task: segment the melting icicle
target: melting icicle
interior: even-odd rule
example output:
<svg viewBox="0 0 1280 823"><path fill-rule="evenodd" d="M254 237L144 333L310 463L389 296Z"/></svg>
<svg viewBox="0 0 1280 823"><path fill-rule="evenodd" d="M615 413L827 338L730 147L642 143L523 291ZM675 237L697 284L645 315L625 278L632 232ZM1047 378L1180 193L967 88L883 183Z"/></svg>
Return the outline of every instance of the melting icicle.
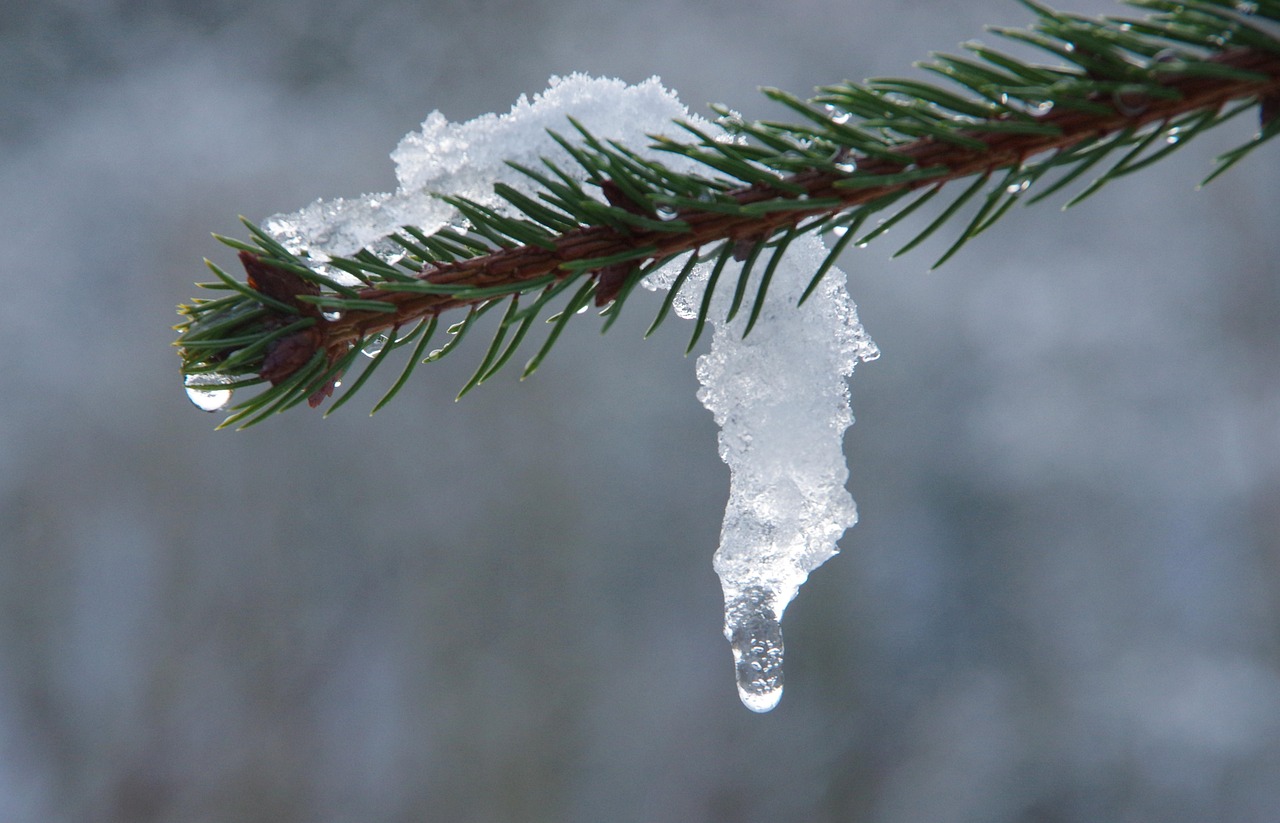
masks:
<svg viewBox="0 0 1280 823"><path fill-rule="evenodd" d="M847 381L855 362L874 360L880 352L862 328L846 292L843 273L834 268L802 308L795 304L827 252L819 239L810 235L795 240L775 272L767 301L751 334L743 340L744 311L730 324L721 324L733 289L716 290L709 317L716 327L710 353L700 357L696 369L702 386L698 395L720 426L720 454L731 470L729 498L714 567L722 583L725 606L725 634L731 645L740 699L750 709L761 713L775 707L783 691L782 614L810 573L837 552L837 541L856 520L856 508L844 486L849 476L842 449L843 432L852 422ZM711 264L701 265L673 303L678 315L696 317L702 298L698 285L704 282ZM660 287L671 278L665 269L646 286ZM666 268L678 270L684 261L677 260Z"/></svg>
<svg viewBox="0 0 1280 823"><path fill-rule="evenodd" d="M753 711L767 711L777 704L783 685L782 615L810 572L836 553L838 539L856 520L856 508L844 486L849 474L842 450L843 431L852 423L847 382L855 362L875 359L879 352L859 324L840 271L833 268L801 308L796 303L828 252L814 235L797 238L773 273L766 301L748 338L742 334L755 309L740 311L733 323L723 323L734 288L719 288L709 313L715 329L710 352L698 359L699 397L720 426L720 454L730 468L730 494L714 566L721 581L726 609L726 622L741 699ZM487 115L456 125L436 111L393 152L398 186L392 193L317 202L295 213L270 218L265 225L286 246L319 261L321 255L346 255L412 224L429 233L445 226L466 235L467 225L439 194L460 195L509 214L510 206L493 192L497 181L535 197L538 188L513 165L539 167L544 157L585 179L548 132L564 130L565 115L572 115L598 138L640 147L654 135L681 136L676 120L687 120L712 133L718 127L690 114L655 78L632 87L618 81L576 76L553 79L551 87L531 101L522 97L506 115ZM700 265L675 299L676 312L687 318L697 316L711 262ZM678 259L645 280L647 288L669 286L685 262ZM692 160L662 153L661 160L681 172L704 173ZM763 266L757 266L745 294L758 294ZM661 219L678 216L672 208L661 208ZM842 162L841 171L855 171L853 162ZM437 359L444 349L435 349L426 359Z"/></svg>
<svg viewBox="0 0 1280 823"><path fill-rule="evenodd" d="M210 374L189 374L184 379L185 390L189 399L197 408L207 412L215 412L224 407L230 400L233 393L231 389L223 387L232 381L225 376Z"/></svg>
<svg viewBox="0 0 1280 823"><path fill-rule="evenodd" d="M783 642L780 619L773 605L773 599L768 591L761 587L752 587L726 604L725 636L729 640L735 663L737 686L741 701L752 711L766 712L774 708L781 699L783 688Z"/></svg>

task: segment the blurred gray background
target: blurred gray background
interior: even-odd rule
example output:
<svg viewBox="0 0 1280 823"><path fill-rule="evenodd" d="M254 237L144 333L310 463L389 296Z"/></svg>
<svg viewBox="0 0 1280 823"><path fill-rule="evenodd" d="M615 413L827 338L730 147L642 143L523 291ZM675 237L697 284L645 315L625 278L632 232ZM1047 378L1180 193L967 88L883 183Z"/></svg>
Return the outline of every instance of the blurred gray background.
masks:
<svg viewBox="0 0 1280 823"><path fill-rule="evenodd" d="M857 370L847 450L862 521L787 612L788 693L773 714L754 716L737 702L711 561L728 486L710 417L701 407L680 321L641 341L658 299L643 294L606 338L584 317L531 381L508 373L454 404L479 350L422 370L397 401L370 420L375 388L327 420L301 409L245 433L219 432L182 394L169 326L210 258L233 262L208 232L244 236L236 221L395 185L388 152L434 108L456 121L499 110L572 70L639 80L658 73L695 111L720 100L754 116L778 116L754 90L765 83L804 93L822 82L908 72L911 61L1030 15L1008 0L839 0L594 3L578 0L5 1L0 10L0 610L0 821L41 821L743 821L1276 821L1280 798L1280 166L1273 146L1199 193L1211 157L1256 129L1248 116L1064 215L1052 203L1015 212L938 272L926 270L950 238L890 262L905 229L843 260L853 294L885 357ZM1123 11L1112 3L1077 1L1078 12Z"/></svg>

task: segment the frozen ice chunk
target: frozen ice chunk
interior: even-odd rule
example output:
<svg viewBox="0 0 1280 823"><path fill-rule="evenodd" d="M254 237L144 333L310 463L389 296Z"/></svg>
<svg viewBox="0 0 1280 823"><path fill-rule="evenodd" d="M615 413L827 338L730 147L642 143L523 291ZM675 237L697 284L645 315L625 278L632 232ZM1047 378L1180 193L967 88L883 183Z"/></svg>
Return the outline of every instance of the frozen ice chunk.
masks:
<svg viewBox="0 0 1280 823"><path fill-rule="evenodd" d="M847 382L856 362L876 359L880 352L860 324L845 287L845 275L834 267L808 301L798 309L796 303L827 253L820 239L809 234L793 242L775 273L765 307L748 338L741 337L748 311L741 311L732 323L723 323L734 288L722 285L715 292L708 320L716 327L710 351L698 359L699 397L720 426L719 451L731 471L729 498L714 566L722 584L726 613L725 633L733 650L740 698L753 711L769 711L781 697L783 648L780 623L784 611L810 573L838 551L837 541L857 519L855 504L844 486L849 476L842 448L843 433L853 421ZM710 264L703 264L673 304L680 315L693 318L697 314ZM652 287L668 287L679 260L653 277ZM733 283L737 272L724 271L721 283Z"/></svg>

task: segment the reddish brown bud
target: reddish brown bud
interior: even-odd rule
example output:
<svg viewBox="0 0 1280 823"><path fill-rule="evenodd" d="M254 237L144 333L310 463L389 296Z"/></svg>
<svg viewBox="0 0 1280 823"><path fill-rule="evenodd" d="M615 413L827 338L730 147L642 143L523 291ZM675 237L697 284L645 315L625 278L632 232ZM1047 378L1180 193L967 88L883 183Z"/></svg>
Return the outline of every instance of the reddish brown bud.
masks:
<svg viewBox="0 0 1280 823"><path fill-rule="evenodd" d="M1264 130L1273 123L1280 114L1280 93L1272 93L1261 97L1259 101L1259 117L1260 125Z"/></svg>
<svg viewBox="0 0 1280 823"><path fill-rule="evenodd" d="M259 373L260 377L269 381L276 386L309 362L319 347L321 336L319 330L314 326L283 338L272 343L268 349Z"/></svg>
<svg viewBox="0 0 1280 823"><path fill-rule="evenodd" d="M598 272L598 281L595 293L595 305L599 307L606 305L615 299L636 267L633 262L622 262L606 266Z"/></svg>
<svg viewBox="0 0 1280 823"><path fill-rule="evenodd" d="M305 314L318 314L318 308L312 304L304 303L296 299L297 294L320 295L319 285L306 280L296 273L269 264L253 253L246 251L239 251L239 259L246 272L249 287L272 299L297 307Z"/></svg>
<svg viewBox="0 0 1280 823"><path fill-rule="evenodd" d="M638 216L649 217L654 217L655 213L650 205L638 202L626 193L624 189L611 179L605 179L600 185L607 202L612 206Z"/></svg>

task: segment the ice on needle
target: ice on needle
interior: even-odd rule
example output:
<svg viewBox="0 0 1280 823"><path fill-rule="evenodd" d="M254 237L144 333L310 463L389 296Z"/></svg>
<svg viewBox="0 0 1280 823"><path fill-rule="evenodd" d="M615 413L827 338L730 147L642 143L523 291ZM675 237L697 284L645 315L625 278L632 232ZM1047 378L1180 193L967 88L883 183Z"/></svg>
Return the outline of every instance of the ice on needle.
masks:
<svg viewBox="0 0 1280 823"><path fill-rule="evenodd" d="M732 323L718 322L727 314L727 289L716 290L709 319L716 326L710 352L698 358L699 397L720 426L720 454L731 470L730 492L715 566L725 598L725 633L732 647L740 698L754 712L775 707L783 691L781 615L811 571L837 552L837 540L856 520L856 508L844 485L848 477L841 437L852 421L847 380L857 360L873 360L879 352L860 326L841 273L833 268L815 294L798 310L795 303L826 254L820 240L808 234L792 244L773 277L767 304L749 337L742 339L745 311ZM319 260L367 247L376 252L397 253L383 238L407 223L428 232L460 220L456 212L434 194L457 194L502 210L506 204L493 194L492 185L500 180L528 194L534 184L505 162L537 167L544 156L570 174L579 168L546 131L570 132L569 115L601 138L616 140L642 152L653 134L681 135L672 119L693 120L710 133L717 127L693 116L655 78L631 87L619 81L576 75L557 79L531 102L522 96L507 115L486 115L458 125L433 112L418 131L407 135L393 153L398 183L396 192L316 202L295 213L270 217L265 226L291 250ZM695 317L709 268L701 265L675 302L677 314ZM650 288L667 288L684 261L677 261L648 278ZM692 171L692 162L654 151L654 159ZM733 282L734 272L724 271L722 282Z"/></svg>

